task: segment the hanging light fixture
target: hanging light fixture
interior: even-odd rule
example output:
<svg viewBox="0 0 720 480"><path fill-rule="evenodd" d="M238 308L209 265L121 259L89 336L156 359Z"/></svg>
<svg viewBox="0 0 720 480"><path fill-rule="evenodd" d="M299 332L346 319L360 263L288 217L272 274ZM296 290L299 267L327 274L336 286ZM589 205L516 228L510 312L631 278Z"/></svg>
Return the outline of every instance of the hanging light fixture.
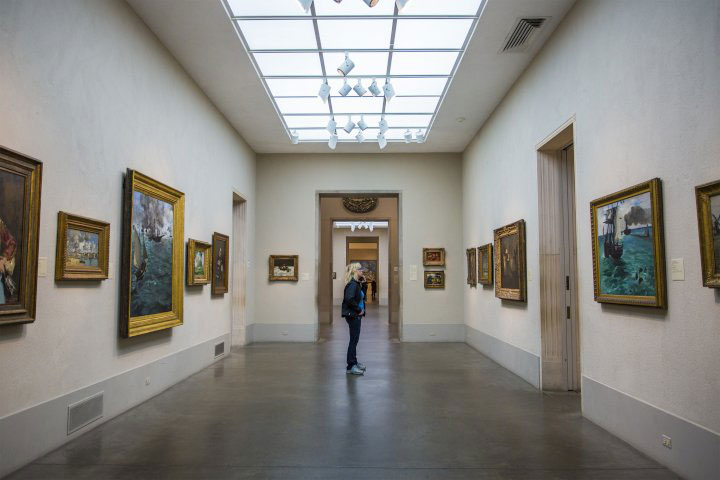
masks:
<svg viewBox="0 0 720 480"><path fill-rule="evenodd" d="M361 115L361 118L357 124L358 127L363 131L367 129L368 127L368 126L364 119L364 115Z"/></svg>
<svg viewBox="0 0 720 480"><path fill-rule="evenodd" d="M383 88L384 94L385 97L388 102L395 96L395 90L391 83L389 78L387 78Z"/></svg>
<svg viewBox="0 0 720 480"><path fill-rule="evenodd" d="M330 87L328 83L326 78L319 89L318 96L324 101L322 102L327 103L327 101L330 95Z"/></svg>
<svg viewBox="0 0 720 480"><path fill-rule="evenodd" d="M378 0L363 0L368 6L369 7L374 7L380 1Z"/></svg>
<svg viewBox="0 0 720 480"><path fill-rule="evenodd" d="M396 0L396 5L398 9L398 11L401 11L409 1L410 0Z"/></svg>
<svg viewBox="0 0 720 480"><path fill-rule="evenodd" d="M387 145L387 141L384 134L382 133L380 133L377 138L378 139L378 143L381 150L384 149Z"/></svg>
<svg viewBox="0 0 720 480"><path fill-rule="evenodd" d="M425 141L425 135L421 130L417 130L416 135L415 134L417 143L424 143Z"/></svg>
<svg viewBox="0 0 720 480"><path fill-rule="evenodd" d="M338 142L338 137L336 134L332 134L330 137L328 144L328 145L330 149L335 150Z"/></svg>
<svg viewBox="0 0 720 480"><path fill-rule="evenodd" d="M344 130L349 134L353 131L355 127L355 123L352 121L351 116L348 116L348 120L344 127Z"/></svg>
<svg viewBox="0 0 720 480"><path fill-rule="evenodd" d="M299 142L299 136L297 133L297 131L292 131L291 138L292 145L293 144L298 144Z"/></svg>
<svg viewBox="0 0 720 480"><path fill-rule="evenodd" d="M380 134L383 134L387 132L389 128L387 120L386 120L384 115L382 115L380 120L379 125Z"/></svg>
<svg viewBox="0 0 720 480"><path fill-rule="evenodd" d="M411 143L413 136L412 132L408 129L407 129L403 136L405 141L405 143Z"/></svg>
<svg viewBox="0 0 720 480"><path fill-rule="evenodd" d="M333 117L332 116L328 123L326 128L331 135L337 134L336 133L337 123Z"/></svg>
<svg viewBox="0 0 720 480"><path fill-rule="evenodd" d="M301 6L306 13L308 13L313 2L313 0L299 0L299 2L301 5Z"/></svg>
<svg viewBox="0 0 720 480"><path fill-rule="evenodd" d="M354 62L349 58L349 52L345 52L345 58L344 60L337 69L338 73L346 77L355 66Z"/></svg>
<svg viewBox="0 0 720 480"><path fill-rule="evenodd" d="M361 129L355 137L358 142L359 143L363 143L365 140L365 138L362 130Z"/></svg>
<svg viewBox="0 0 720 480"><path fill-rule="evenodd" d="M357 83L353 89L359 97L362 97L367 91L363 86L360 79L359 78Z"/></svg>
<svg viewBox="0 0 720 480"><path fill-rule="evenodd" d="M348 84L347 79L344 79L344 82L342 87L338 91L343 97L347 96L352 89L352 87Z"/></svg>
<svg viewBox="0 0 720 480"><path fill-rule="evenodd" d="M374 78L371 84L368 88L368 89L374 97L375 97L379 96L382 92L380 88L378 87L376 78L375 80Z"/></svg>

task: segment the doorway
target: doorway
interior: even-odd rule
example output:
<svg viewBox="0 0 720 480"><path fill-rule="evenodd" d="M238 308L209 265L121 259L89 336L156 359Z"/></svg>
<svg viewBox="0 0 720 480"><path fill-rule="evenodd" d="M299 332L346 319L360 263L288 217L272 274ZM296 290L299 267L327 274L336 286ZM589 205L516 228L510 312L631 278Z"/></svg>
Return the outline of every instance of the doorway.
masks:
<svg viewBox="0 0 720 480"><path fill-rule="evenodd" d="M580 347L577 290L577 263L576 254L574 124L572 120L557 131L538 147L539 236L540 274L542 367L541 383L543 391L580 391Z"/></svg>
<svg viewBox="0 0 720 480"><path fill-rule="evenodd" d="M380 298L378 292L379 286L384 283L381 279L381 272L387 268L381 264L380 251L381 236L367 237L361 237L345 236L345 255L344 262L340 265L347 265L355 262L359 263L363 266L364 276L368 285L366 304L371 305L378 304ZM340 270L336 258L333 270L335 271ZM387 241L387 235L385 235L383 240ZM382 260L387 261L386 255Z"/></svg>
<svg viewBox="0 0 720 480"><path fill-rule="evenodd" d="M232 243L232 280L231 284L232 294L232 322L231 341L233 346L241 346L246 344L246 334L245 330L246 320L247 250L247 202L239 195L233 192L233 215L231 245Z"/></svg>

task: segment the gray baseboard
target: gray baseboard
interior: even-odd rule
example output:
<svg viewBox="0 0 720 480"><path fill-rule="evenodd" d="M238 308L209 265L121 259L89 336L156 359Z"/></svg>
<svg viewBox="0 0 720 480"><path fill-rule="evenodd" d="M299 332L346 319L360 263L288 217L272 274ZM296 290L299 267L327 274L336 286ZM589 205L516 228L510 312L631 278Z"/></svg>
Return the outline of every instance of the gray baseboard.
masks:
<svg viewBox="0 0 720 480"><path fill-rule="evenodd" d="M402 342L465 342L465 331L464 324L402 324Z"/></svg>
<svg viewBox="0 0 720 480"><path fill-rule="evenodd" d="M585 417L685 478L691 480L720 479L720 434L711 431L587 377L582 376L582 409ZM672 450L662 446L662 434L672 438Z"/></svg>
<svg viewBox="0 0 720 480"><path fill-rule="evenodd" d="M246 326L246 343L287 342L313 342L317 341L316 325L312 324L268 324L257 323Z"/></svg>
<svg viewBox="0 0 720 480"><path fill-rule="evenodd" d="M226 355L230 348L230 335L224 335L162 358L81 389L60 396L16 413L0 418L0 477L3 477L120 414L138 405L213 363L224 356L215 357L215 345L224 341ZM103 417L68 435L68 406L100 392L104 394ZM150 379L150 384L146 385L146 379Z"/></svg>
<svg viewBox="0 0 720 480"><path fill-rule="evenodd" d="M466 325L466 343L494 361L517 375L532 385L536 388L540 389L540 357Z"/></svg>

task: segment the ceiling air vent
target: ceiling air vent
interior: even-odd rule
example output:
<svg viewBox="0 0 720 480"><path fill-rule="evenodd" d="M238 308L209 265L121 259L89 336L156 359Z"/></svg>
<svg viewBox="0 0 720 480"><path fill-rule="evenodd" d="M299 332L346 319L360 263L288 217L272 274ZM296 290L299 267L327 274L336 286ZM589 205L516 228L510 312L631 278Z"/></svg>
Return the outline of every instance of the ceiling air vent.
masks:
<svg viewBox="0 0 720 480"><path fill-rule="evenodd" d="M502 52L510 52L523 51L528 47L536 33L537 33L546 21L548 17L538 17L534 18L519 18L517 23L507 38Z"/></svg>

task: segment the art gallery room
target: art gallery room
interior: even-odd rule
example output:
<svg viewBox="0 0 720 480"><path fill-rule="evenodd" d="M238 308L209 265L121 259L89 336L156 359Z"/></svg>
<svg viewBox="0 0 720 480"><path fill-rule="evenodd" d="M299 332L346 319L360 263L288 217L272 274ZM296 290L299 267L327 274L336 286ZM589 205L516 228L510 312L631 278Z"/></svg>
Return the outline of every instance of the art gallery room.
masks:
<svg viewBox="0 0 720 480"><path fill-rule="evenodd" d="M115 479L574 480L720 480L720 0L0 0L0 479Z"/></svg>

